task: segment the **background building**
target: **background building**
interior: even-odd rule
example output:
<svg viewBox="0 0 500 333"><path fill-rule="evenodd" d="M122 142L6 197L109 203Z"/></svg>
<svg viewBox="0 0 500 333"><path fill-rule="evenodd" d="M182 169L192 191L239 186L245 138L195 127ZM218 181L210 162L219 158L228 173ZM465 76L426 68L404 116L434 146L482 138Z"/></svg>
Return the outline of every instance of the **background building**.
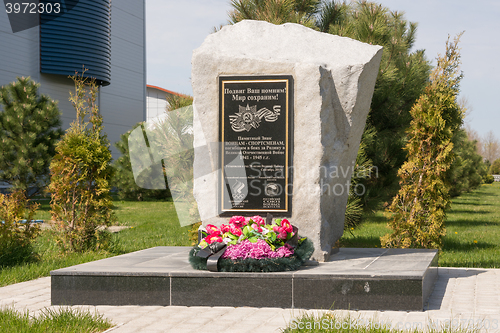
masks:
<svg viewBox="0 0 500 333"><path fill-rule="evenodd" d="M47 94L53 99L59 101L59 107L62 113L63 128L66 129L75 118L75 110L68 100L70 91L74 90L73 81L67 77L82 69L82 65L88 68L88 74L97 78L101 85L98 102L104 122L105 130L111 143L111 147L115 160L119 155L113 144L120 139L120 135L131 129L136 123L146 120L145 0L80 0L72 10L57 18L49 20L40 17L42 24L19 32L13 32L6 11L0 10L0 86L14 82L18 76L29 76L35 81L41 84L40 93Z"/></svg>
<svg viewBox="0 0 500 333"><path fill-rule="evenodd" d="M173 95L181 96L181 94L159 87L151 85L147 85L147 97L146 120L149 121L154 118L164 113L166 109L167 104L166 97Z"/></svg>

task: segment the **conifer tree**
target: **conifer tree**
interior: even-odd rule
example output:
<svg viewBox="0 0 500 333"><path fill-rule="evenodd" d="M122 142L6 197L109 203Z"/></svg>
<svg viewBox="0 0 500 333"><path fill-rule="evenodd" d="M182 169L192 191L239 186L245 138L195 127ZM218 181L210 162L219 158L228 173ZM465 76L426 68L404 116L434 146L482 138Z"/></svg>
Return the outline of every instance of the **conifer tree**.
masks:
<svg viewBox="0 0 500 333"><path fill-rule="evenodd" d="M366 184L372 195L393 196L397 187L397 171L406 159L406 154L403 148L406 141L406 130L410 125L411 118L410 109L427 85L431 67L422 50L411 51L414 43L418 24L406 21L403 13L390 10L377 3L366 1L361 1L356 3L346 4L337 4L323 7L329 9L330 15L323 14L321 26L328 27L326 31L330 33L355 39L367 43L384 46L384 50L374 91L370 111L365 130L374 130L374 139L366 143L366 154L379 171L379 177Z"/></svg>
<svg viewBox="0 0 500 333"><path fill-rule="evenodd" d="M470 191L478 187L482 182L483 177L487 176L487 168L483 160L482 156L478 154L476 143L469 140L465 129L460 128L455 134L452 140L453 144L454 160L446 174L446 178L451 187L450 192L451 197L457 196L464 192Z"/></svg>
<svg viewBox="0 0 500 333"><path fill-rule="evenodd" d="M162 199L170 198L170 190L161 190L145 189L137 185L134 176L130 159L129 142L129 138L132 131L139 127L143 127L143 122L135 124L132 129L121 135L120 141L116 142L115 145L122 155L112 164L115 170L112 184L118 188L118 196L120 199L124 199L141 201L147 198ZM146 170L138 177L151 177L151 173ZM138 183L142 183L140 179Z"/></svg>
<svg viewBox="0 0 500 333"><path fill-rule="evenodd" d="M314 15L319 9L321 2L320 0L231 0L231 4L234 9L229 14L230 22L233 24L246 19L266 21L275 24L281 24L289 22L294 23L298 23L313 28L315 24Z"/></svg>
<svg viewBox="0 0 500 333"><path fill-rule="evenodd" d="M47 96L38 94L39 85L29 78L22 77L8 85L1 87L0 92L0 180L11 185L11 190L22 190L32 195L41 190L49 183L49 167L51 159L55 152L55 145L62 135L60 113L56 102L52 100Z"/></svg>
<svg viewBox="0 0 500 333"><path fill-rule="evenodd" d="M398 171L401 188L389 207L388 211L392 216L389 226L393 232L382 237L381 242L384 247L412 248L440 248L442 244L442 238L445 234L445 209L450 208L449 186L446 182L446 173L453 161L452 151L453 147L452 138L462 124L463 118L463 112L457 102L457 97L462 74L459 70L460 56L458 45L460 34L453 42L447 41L445 55L437 57L437 65L430 75L430 83L410 111L412 118L411 124L408 130L408 141L406 148L408 159Z"/></svg>
<svg viewBox="0 0 500 333"><path fill-rule="evenodd" d="M76 110L76 119L56 147L56 153L50 166L51 174L51 181L49 189L52 194L51 207L52 219L58 224L60 233L58 241L64 250L77 251L82 251L102 248L108 245L109 235L99 227L109 225L114 218L110 193L110 181L113 173L110 164L112 158L107 137L103 130L103 120L96 102L98 87L93 78L84 78L83 75L70 77L75 81L75 93L70 93L70 99Z"/></svg>
<svg viewBox="0 0 500 333"><path fill-rule="evenodd" d="M166 109L167 115L163 120L156 122L156 134L151 138L159 148L160 155L165 156L164 163L165 172L173 182L169 186L170 191L178 198L188 196L192 196L194 152L193 145L193 108L191 107L193 100L191 96L177 96L173 95L167 99L168 105Z"/></svg>
<svg viewBox="0 0 500 333"><path fill-rule="evenodd" d="M360 222L362 203L366 204L370 198L383 199L387 196L393 196L397 190L397 170L407 158L403 149L406 136L405 130L409 127L411 119L409 111L427 84L431 66L426 59L422 50L411 52L415 39L417 24L406 21L402 13L390 10L382 5L368 1L351 2L328 0L319 1L307 0L232 0L233 11L229 13L230 23L236 23L244 19L262 20L278 24L288 22L299 23L323 32L355 39L367 43L384 46L384 50L372 100L371 108L362 140L362 148L358 152L357 160L369 160L378 170L377 176L360 180L367 190L364 195L364 200L357 200L351 192L346 213L346 226L352 227ZM351 187L355 186L358 180L352 179ZM279 15L281 19L275 18Z"/></svg>
<svg viewBox="0 0 500 333"><path fill-rule="evenodd" d="M129 131L121 135L121 140L115 143L115 145L122 155L114 163L115 172L113 182L119 190L118 194L121 199L131 199L140 201L146 198L164 199L171 196L170 189L164 190L160 190L144 189L137 185L132 169L129 147L129 138L132 131L139 127L144 131L145 124L141 122L137 124ZM174 122L182 129L192 127L192 113L187 110L179 114L173 111L183 108L192 104L193 100L191 96L183 96L171 95L167 97L166 117L158 124L156 122L154 128L158 128L153 137L151 138L145 135L148 145L150 144L149 139L162 138L160 145L167 157L169 152L164 151L166 143L174 143L177 152L182 148L192 153L192 142L187 142L187 145L179 145L179 137L192 138L192 132L181 134L172 131L172 123ZM183 170L190 169L192 174L192 161L181 166L177 165L180 160L172 159L165 168L169 167L172 174L176 167ZM138 184L142 183L143 178L153 177L150 170L145 169L138 177Z"/></svg>

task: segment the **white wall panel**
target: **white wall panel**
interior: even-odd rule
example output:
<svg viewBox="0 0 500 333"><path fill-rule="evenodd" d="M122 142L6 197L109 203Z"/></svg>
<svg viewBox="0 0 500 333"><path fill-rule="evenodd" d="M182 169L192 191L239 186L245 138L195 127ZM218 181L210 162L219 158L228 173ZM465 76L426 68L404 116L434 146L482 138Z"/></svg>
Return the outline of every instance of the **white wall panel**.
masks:
<svg viewBox="0 0 500 333"><path fill-rule="evenodd" d="M147 87L147 122L154 118L161 115L166 111L167 103L166 99L167 93L158 89L150 87Z"/></svg>

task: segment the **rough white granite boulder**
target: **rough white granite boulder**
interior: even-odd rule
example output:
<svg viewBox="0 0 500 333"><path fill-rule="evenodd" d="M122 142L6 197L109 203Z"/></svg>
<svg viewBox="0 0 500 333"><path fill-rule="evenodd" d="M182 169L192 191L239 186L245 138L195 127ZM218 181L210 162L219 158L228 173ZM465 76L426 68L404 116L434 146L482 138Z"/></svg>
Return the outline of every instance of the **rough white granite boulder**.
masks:
<svg viewBox="0 0 500 333"><path fill-rule="evenodd" d="M194 50L192 60L192 80L195 118L194 131L195 148L219 141L219 92L218 75L264 75L277 74L292 75L294 79L294 96L293 193L291 222L299 228L299 234L309 237L313 241L315 248L313 258L319 261L328 260L333 246L343 233L345 209L348 196L348 188L361 137L369 110L382 52L382 47L367 44L347 38L318 32L297 24L274 25L266 22L248 20L222 28L219 32L209 35L198 49ZM212 147L209 154L195 153L194 173L195 171L194 193L203 222L216 224L227 223L227 218L217 218L217 149ZM207 167L214 172L207 173Z"/></svg>

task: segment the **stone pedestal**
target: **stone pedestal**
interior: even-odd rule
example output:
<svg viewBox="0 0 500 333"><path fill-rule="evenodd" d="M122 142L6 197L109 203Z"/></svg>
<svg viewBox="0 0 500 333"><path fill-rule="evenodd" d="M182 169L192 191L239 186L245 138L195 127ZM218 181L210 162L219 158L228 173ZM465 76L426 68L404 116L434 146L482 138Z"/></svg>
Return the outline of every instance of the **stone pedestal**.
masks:
<svg viewBox="0 0 500 333"><path fill-rule="evenodd" d="M293 139L292 160L293 175L291 191L292 211L290 221L299 228L299 234L310 238L316 247L312 258L321 261L328 260L332 248L343 232L345 211L350 181L361 137L370 105L383 47L370 45L347 38L318 32L297 24L286 24L278 26L260 21L243 21L208 36L200 47L193 52L192 65L192 81L194 97L194 147L208 147L208 153L195 153L194 172L194 193L203 223L227 224L227 218L218 217L218 185L219 151L213 143L220 142L219 95L219 77L228 75L241 76L287 75L293 77Z"/></svg>
<svg viewBox="0 0 500 333"><path fill-rule="evenodd" d="M438 251L421 249L367 249L343 248L328 261L311 266L303 266L297 271L266 273L232 272L214 272L194 270L188 262L189 247L157 247L51 271L51 305L124 305L169 306L277 307L284 308L323 309L422 311L437 279Z"/></svg>

